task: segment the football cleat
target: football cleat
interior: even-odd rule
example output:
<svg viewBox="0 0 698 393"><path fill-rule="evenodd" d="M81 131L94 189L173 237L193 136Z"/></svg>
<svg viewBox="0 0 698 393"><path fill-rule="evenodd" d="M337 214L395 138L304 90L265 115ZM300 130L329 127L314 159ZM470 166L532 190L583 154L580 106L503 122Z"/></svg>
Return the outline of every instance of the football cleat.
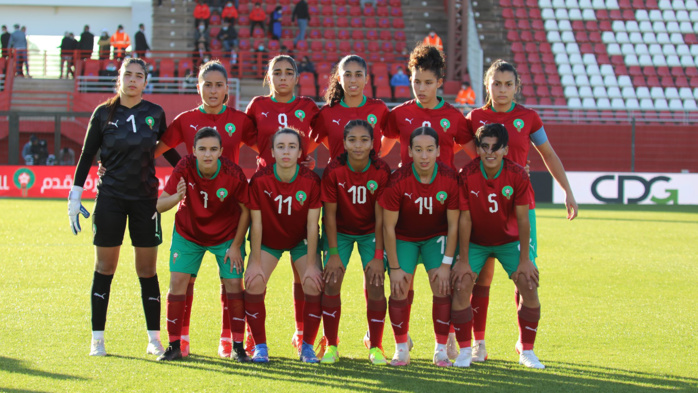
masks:
<svg viewBox="0 0 698 393"><path fill-rule="evenodd" d="M245 349L248 354L248 355L252 356L254 354L255 344L254 339L251 333L248 331L245 341Z"/></svg>
<svg viewBox="0 0 698 393"><path fill-rule="evenodd" d="M320 362L311 344L303 343L301 349L300 360L305 363L308 363L315 364Z"/></svg>
<svg viewBox="0 0 698 393"><path fill-rule="evenodd" d="M488 355L485 344L485 340L474 340L472 348L472 362L484 362L488 357ZM519 353L519 351L516 352Z"/></svg>
<svg viewBox="0 0 698 393"><path fill-rule="evenodd" d="M460 353L453 364L453 366L458 367L468 367L471 365L472 357L472 349L471 347L467 347L460 350Z"/></svg>
<svg viewBox="0 0 698 393"><path fill-rule="evenodd" d="M89 355L92 356L105 356L107 355L105 347L105 343L104 339L99 339L97 340L92 340L91 342L91 346Z"/></svg>
<svg viewBox="0 0 698 393"><path fill-rule="evenodd" d="M165 352L157 358L157 361L170 361L175 360L182 359L182 353L180 348L174 348L173 346L169 346Z"/></svg>
<svg viewBox="0 0 698 393"><path fill-rule="evenodd" d="M257 363L269 363L268 349L266 344L259 344L254 347L254 356L251 358L252 362Z"/></svg>
<svg viewBox="0 0 698 393"><path fill-rule="evenodd" d="M317 357L321 359L324 355L328 346L328 341L326 337L327 336L322 336L318 344L315 348L315 351L317 355Z"/></svg>
<svg viewBox="0 0 698 393"><path fill-rule="evenodd" d="M224 339L221 339L219 343L218 351L218 355L223 358L229 358L231 357L232 349L232 342Z"/></svg>
<svg viewBox="0 0 698 393"><path fill-rule="evenodd" d="M252 361L250 360L252 359L248 356L246 351L242 343L242 342L238 343L234 343L233 346L231 355L231 359L238 361L236 362L242 362L244 363Z"/></svg>
<svg viewBox="0 0 698 393"><path fill-rule="evenodd" d="M446 349L447 349L447 354L449 359L454 360L459 356L459 349L457 344L456 341L455 333L449 333L448 338Z"/></svg>
<svg viewBox="0 0 698 393"><path fill-rule="evenodd" d="M380 365L382 366L387 365L387 360L382 349L378 347L374 347L369 350L369 359L373 365Z"/></svg>
<svg viewBox="0 0 698 393"><path fill-rule="evenodd" d="M545 367L539 360L532 350L523 350L520 354L519 364L521 364L529 368L540 369L544 369Z"/></svg>
<svg viewBox="0 0 698 393"><path fill-rule="evenodd" d="M291 343L293 347L297 349L298 354L300 355L303 342L303 336L302 334L298 334L298 332L294 332L294 334L292 337L292 341Z"/></svg>
<svg viewBox="0 0 698 393"><path fill-rule="evenodd" d="M409 333L407 337L408 341L408 348L410 352L413 349L414 345L413 339L412 341L410 334L409 336Z"/></svg>
<svg viewBox="0 0 698 393"><path fill-rule="evenodd" d="M158 356L162 356L165 352L165 350L159 340L155 340L149 342L146 350L147 354L150 354Z"/></svg>
<svg viewBox="0 0 698 393"><path fill-rule="evenodd" d="M449 367L453 366L447 354L446 348L442 348L435 351L433 359L433 364L439 367Z"/></svg>
<svg viewBox="0 0 698 393"><path fill-rule="evenodd" d="M186 340L181 340L180 346L182 357L186 357L189 356L190 350L190 342Z"/></svg>
<svg viewBox="0 0 698 393"><path fill-rule="evenodd" d="M400 349L396 348L396 350L392 359L390 363L391 366L404 366L409 365L410 361L410 357L409 350L405 351L404 349Z"/></svg>
<svg viewBox="0 0 698 393"><path fill-rule="evenodd" d="M363 338L363 342L364 346L368 349L371 349L371 344L370 333L367 329L367 331L364 337Z"/></svg>
<svg viewBox="0 0 698 393"><path fill-rule="evenodd" d="M326 350L321 359L321 363L326 364L331 364L335 363L339 361L339 357L338 348L335 346L330 345L326 349Z"/></svg>

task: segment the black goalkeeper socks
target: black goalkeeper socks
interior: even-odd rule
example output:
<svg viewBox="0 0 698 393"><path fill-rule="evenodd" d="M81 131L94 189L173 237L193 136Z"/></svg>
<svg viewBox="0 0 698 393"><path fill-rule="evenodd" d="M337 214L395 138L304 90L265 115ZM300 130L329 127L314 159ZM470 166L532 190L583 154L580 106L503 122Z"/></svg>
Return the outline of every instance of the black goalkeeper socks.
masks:
<svg viewBox="0 0 698 393"><path fill-rule="evenodd" d="M160 291L157 273L155 276L148 278L139 278L141 289L142 301L146 320L147 330L152 331L159 331L160 329L161 306L160 297Z"/></svg>
<svg viewBox="0 0 698 393"><path fill-rule="evenodd" d="M92 331L104 331L105 329L107 311L108 307L111 283L112 283L113 275L104 275L95 271L91 291L92 324Z"/></svg>

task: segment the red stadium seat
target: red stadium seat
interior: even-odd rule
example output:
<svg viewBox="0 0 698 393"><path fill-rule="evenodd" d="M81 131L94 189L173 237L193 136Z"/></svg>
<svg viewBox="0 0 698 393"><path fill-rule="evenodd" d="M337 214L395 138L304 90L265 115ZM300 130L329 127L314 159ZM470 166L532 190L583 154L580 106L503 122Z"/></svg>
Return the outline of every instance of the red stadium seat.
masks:
<svg viewBox="0 0 698 393"><path fill-rule="evenodd" d="M359 29L363 27L363 22L361 18L357 17L353 17L350 22L350 26L355 29Z"/></svg>
<svg viewBox="0 0 698 393"><path fill-rule="evenodd" d="M409 86L399 86L395 87L395 99L403 98L408 99L412 98L412 93Z"/></svg>
<svg viewBox="0 0 698 393"><path fill-rule="evenodd" d="M350 34L348 30L340 30L338 36L339 39L342 40L346 40L350 39Z"/></svg>
<svg viewBox="0 0 698 393"><path fill-rule="evenodd" d="M325 28L330 29L335 25L335 21L332 17L328 16L322 18L322 26Z"/></svg>
<svg viewBox="0 0 698 393"><path fill-rule="evenodd" d="M246 39L250 38L250 33L249 29L245 28L243 29L239 29L238 34L238 39Z"/></svg>
<svg viewBox="0 0 698 393"><path fill-rule="evenodd" d="M389 16L390 12L388 8L383 6L384 7L378 6L380 7L377 7L376 15L380 17L385 17Z"/></svg>
<svg viewBox="0 0 698 393"><path fill-rule="evenodd" d="M401 7L401 0L389 0L389 5L392 7Z"/></svg>
<svg viewBox="0 0 698 393"><path fill-rule="evenodd" d="M320 39L323 37L321 36L322 32L320 30L316 29L311 29L309 34L309 38L315 40Z"/></svg>
<svg viewBox="0 0 698 393"><path fill-rule="evenodd" d="M505 19L504 21L504 25L505 29L509 31L513 31L517 29L517 21L514 19Z"/></svg>
<svg viewBox="0 0 698 393"><path fill-rule="evenodd" d="M209 36L212 37L217 37L221 29L220 27L216 26L210 26L209 29Z"/></svg>
<svg viewBox="0 0 698 393"><path fill-rule="evenodd" d="M322 26L322 22L320 18L316 17L315 18L311 18L308 24L308 26L313 27L320 27Z"/></svg>
<svg viewBox="0 0 698 393"><path fill-rule="evenodd" d="M322 52L324 48L323 42L321 41L315 40L311 42L310 46L310 50L316 52Z"/></svg>
<svg viewBox="0 0 698 393"><path fill-rule="evenodd" d="M265 31L263 29L256 27L253 31L252 37L255 38L263 38L267 35L265 35Z"/></svg>
<svg viewBox="0 0 698 393"><path fill-rule="evenodd" d="M553 86L551 89L550 93L552 97L556 98L560 98L564 97L564 92L562 87L560 86Z"/></svg>
<svg viewBox="0 0 698 393"><path fill-rule="evenodd" d="M308 49L308 44L306 40L301 40L299 41L298 41L295 47L297 50L302 51L307 51Z"/></svg>
<svg viewBox="0 0 698 393"><path fill-rule="evenodd" d="M283 39L290 38L294 38L294 35L292 30L290 29L283 29L281 38L285 38ZM240 33L245 30L248 30L246 29L240 29L239 33ZM332 31L334 30L330 30L328 31Z"/></svg>
<svg viewBox="0 0 698 393"><path fill-rule="evenodd" d="M337 46L335 41L333 40L326 40L325 43L325 51L331 53L333 53L337 51Z"/></svg>
<svg viewBox="0 0 698 393"><path fill-rule="evenodd" d="M280 49L280 45L278 40L270 40L268 43L268 50L271 52L278 52Z"/></svg>
<svg viewBox="0 0 698 393"><path fill-rule="evenodd" d="M342 53L347 53L351 51L351 44L350 42L345 40L341 40L339 43L339 51Z"/></svg>
<svg viewBox="0 0 698 393"><path fill-rule="evenodd" d="M383 29L387 29L391 27L390 23L388 18L379 18L378 24L379 28Z"/></svg>
<svg viewBox="0 0 698 393"><path fill-rule="evenodd" d="M163 58L165 59L160 59L158 67L159 75L162 78L175 78L175 64L174 59L168 58Z"/></svg>
<svg viewBox="0 0 698 393"><path fill-rule="evenodd" d="M211 50L212 51L217 51L221 50L223 46L221 42L215 38L210 41L209 47Z"/></svg>
<svg viewBox="0 0 698 393"><path fill-rule="evenodd" d="M402 17L403 15L402 8L400 7L392 7L390 11L390 16L393 17Z"/></svg>
<svg viewBox="0 0 698 393"><path fill-rule="evenodd" d="M374 29L377 27L377 23L376 18L372 17L366 17L364 20L364 26L365 28Z"/></svg>
<svg viewBox="0 0 698 393"><path fill-rule="evenodd" d="M349 15L359 17L357 16L362 16L362 11L360 7L361 6L351 6L349 9Z"/></svg>
<svg viewBox="0 0 698 393"><path fill-rule="evenodd" d="M515 18L519 19L523 19L527 21L528 17L529 17L528 14L527 10L523 8L517 8L514 13Z"/></svg>
<svg viewBox="0 0 698 393"><path fill-rule="evenodd" d="M372 65L371 72L374 78L380 75L388 76L388 67L386 63L376 63Z"/></svg>
<svg viewBox="0 0 698 393"><path fill-rule="evenodd" d="M370 6L366 6L363 10L363 15L366 16L375 16L376 14L376 10L374 7Z"/></svg>
<svg viewBox="0 0 698 393"><path fill-rule="evenodd" d="M394 51L394 47L392 43L388 41L384 41L381 45L381 50L382 52L387 54L395 52Z"/></svg>
<svg viewBox="0 0 698 393"><path fill-rule="evenodd" d="M550 96L550 92L547 86L538 86L536 89L536 95L539 97L546 97Z"/></svg>
<svg viewBox="0 0 698 393"><path fill-rule="evenodd" d="M378 41L379 39L378 33L373 29L366 31L366 39L372 41Z"/></svg>
<svg viewBox="0 0 698 393"><path fill-rule="evenodd" d="M671 87L675 87L675 85L673 77L669 76L663 76L660 81L660 83L661 87L666 88Z"/></svg>
<svg viewBox="0 0 698 393"><path fill-rule="evenodd" d="M642 74L647 77L657 76L657 74L656 70L654 66L646 66L642 68Z"/></svg>
<svg viewBox="0 0 698 393"><path fill-rule="evenodd" d="M328 5L322 7L320 14L324 16L333 16L335 13L332 7L333 6Z"/></svg>
<svg viewBox="0 0 698 393"><path fill-rule="evenodd" d="M406 36L404 32L405 31L399 30L395 32L394 36L395 40L400 41L406 41Z"/></svg>
<svg viewBox="0 0 698 393"><path fill-rule="evenodd" d="M330 74L332 71L332 64L330 63L317 63L316 66L316 70L319 75L322 74Z"/></svg>
<svg viewBox="0 0 698 393"><path fill-rule="evenodd" d="M353 30L351 34L351 38L354 40L364 40L364 35L363 30Z"/></svg>
<svg viewBox="0 0 698 393"><path fill-rule="evenodd" d="M83 76L99 76L100 64L99 60L88 59L84 61L83 72ZM4 74L5 64L5 58L0 58L0 74Z"/></svg>
<svg viewBox="0 0 698 393"><path fill-rule="evenodd" d="M390 31L388 30L381 30L379 34L379 39L382 41L388 41L392 39L392 35Z"/></svg>
<svg viewBox="0 0 698 393"><path fill-rule="evenodd" d="M178 65L177 69L177 73L178 77L184 77L190 74L193 70L193 63L192 59L188 58L183 58L185 59L180 59Z"/></svg>
<svg viewBox="0 0 698 393"><path fill-rule="evenodd" d="M376 86L376 92L375 97L379 98L384 99L390 100L392 97L391 87L389 85L387 86Z"/></svg>
<svg viewBox="0 0 698 393"><path fill-rule="evenodd" d="M365 50L366 49L364 44L363 41L357 41L352 45L352 49L360 54L364 52Z"/></svg>
<svg viewBox="0 0 698 393"><path fill-rule="evenodd" d="M405 24L403 19L401 18L393 18L392 24L393 28L398 29L403 29L405 28Z"/></svg>
<svg viewBox="0 0 698 393"><path fill-rule="evenodd" d="M250 50L251 45L249 40L247 39L239 39L238 44L238 46L240 50L245 51Z"/></svg>
<svg viewBox="0 0 698 393"><path fill-rule="evenodd" d="M248 16L246 15L240 15L238 19L236 20L236 24L240 25L241 26L248 26L250 25L250 21Z"/></svg>
<svg viewBox="0 0 698 393"><path fill-rule="evenodd" d="M374 53L379 52L380 50L380 44L376 41L368 41L368 43L366 46L366 48L369 52Z"/></svg>
<svg viewBox="0 0 698 393"><path fill-rule="evenodd" d="M323 38L326 40L333 40L336 38L334 29L325 29L323 32Z"/></svg>

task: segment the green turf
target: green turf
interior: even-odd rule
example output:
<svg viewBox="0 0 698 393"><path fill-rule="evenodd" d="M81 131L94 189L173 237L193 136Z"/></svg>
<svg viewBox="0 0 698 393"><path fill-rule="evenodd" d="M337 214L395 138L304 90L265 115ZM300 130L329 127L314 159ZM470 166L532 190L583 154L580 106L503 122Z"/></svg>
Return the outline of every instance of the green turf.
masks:
<svg viewBox="0 0 698 393"><path fill-rule="evenodd" d="M469 369L439 369L432 365L433 335L431 319L431 295L423 269L418 272L410 332L416 343L410 366L401 369L371 367L361 340L365 332L365 309L358 258L353 258L344 287L340 345L341 362L332 366L300 364L290 345L293 323L290 268L285 257L270 280L267 298L267 334L272 362L267 365L240 365L216 356L220 320L219 289L213 257L206 258L198 280L192 319L192 356L180 362L161 364L144 354L147 341L130 240L126 240L113 286L106 333L108 358L88 357L90 334L89 292L94 259L88 222L82 221L87 230L75 238L69 230L65 201L30 201L13 199L0 201L3 216L0 231L0 391L112 391L323 391L466 391L473 388L491 391L585 392L678 390L698 391L698 352L696 345L698 326L698 208L583 206L579 219L568 223L560 206L539 206L538 216L542 317L535 351L548 368L538 372L519 367L513 347L517 336L512 284L498 267L492 289L487 341L490 359ZM161 290L165 295L168 283L167 258L174 211L163 216L164 242L158 257ZM392 356L393 344L392 330L387 326L384 339L387 356Z"/></svg>

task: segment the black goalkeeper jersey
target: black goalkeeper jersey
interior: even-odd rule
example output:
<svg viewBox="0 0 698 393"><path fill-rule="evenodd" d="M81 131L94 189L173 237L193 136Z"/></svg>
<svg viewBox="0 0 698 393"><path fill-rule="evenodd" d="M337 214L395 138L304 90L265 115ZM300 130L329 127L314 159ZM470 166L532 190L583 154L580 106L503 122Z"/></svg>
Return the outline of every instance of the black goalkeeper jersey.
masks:
<svg viewBox="0 0 698 393"><path fill-rule="evenodd" d="M103 104L96 108L89 123L81 156L76 171L74 185L83 186L95 155L101 149L100 157L102 164L107 170L98 183L98 194L130 200L155 199L158 195L158 180L155 175L154 154L155 145L167 127L164 111L159 105L144 100L130 109L119 104L111 120L108 119L110 110Z"/></svg>

